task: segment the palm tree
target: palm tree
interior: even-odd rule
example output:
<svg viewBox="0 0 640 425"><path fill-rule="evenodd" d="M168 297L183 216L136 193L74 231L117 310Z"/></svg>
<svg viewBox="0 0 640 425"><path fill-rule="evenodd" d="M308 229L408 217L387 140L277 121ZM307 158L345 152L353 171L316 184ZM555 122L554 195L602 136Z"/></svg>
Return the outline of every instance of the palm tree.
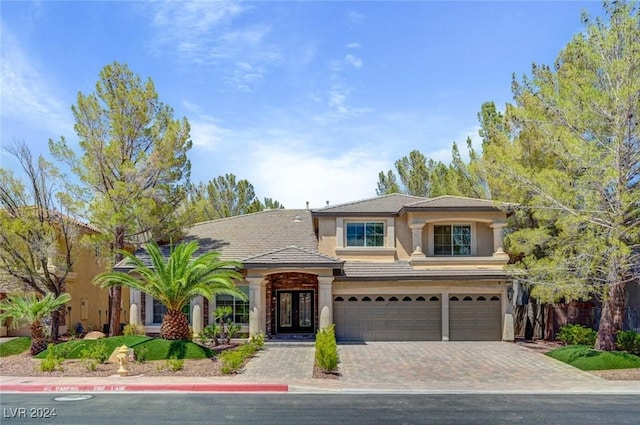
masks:
<svg viewBox="0 0 640 425"><path fill-rule="evenodd" d="M182 310L193 298L199 295L210 299L217 294L231 295L246 300L247 296L235 286L234 280L242 280L242 276L237 270L243 266L237 261L223 261L219 259L219 253L214 251L193 258L200 245L195 241L171 247L169 258L165 260L157 244L153 243L144 245L151 259L151 267L146 265L134 255L125 251L120 252L135 266L129 273L115 272L108 272L101 274L94 279L94 283L100 284L103 288L120 285L135 289L147 293L167 307L168 311L163 318L160 335L162 339L175 340L188 340L190 336L188 320Z"/></svg>
<svg viewBox="0 0 640 425"><path fill-rule="evenodd" d="M50 315L72 299L68 293L63 293L57 296L51 293L46 294L43 298L38 299L35 293L30 293L26 295L10 295L5 299L0 302L0 322L4 322L8 317L12 319L12 327L17 328L25 324L31 324L31 340L30 355L36 355L47 348L47 343L41 320Z"/></svg>

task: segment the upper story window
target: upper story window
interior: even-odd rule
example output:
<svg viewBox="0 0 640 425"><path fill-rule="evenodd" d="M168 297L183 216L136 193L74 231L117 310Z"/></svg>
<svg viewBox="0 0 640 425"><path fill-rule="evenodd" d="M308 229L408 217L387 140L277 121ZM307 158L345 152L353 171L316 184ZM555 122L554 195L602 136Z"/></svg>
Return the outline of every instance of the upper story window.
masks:
<svg viewBox="0 0 640 425"><path fill-rule="evenodd" d="M434 225L434 255L463 256L471 255L471 225Z"/></svg>
<svg viewBox="0 0 640 425"><path fill-rule="evenodd" d="M353 222L349 223L346 223L346 247L385 247L385 236L384 231L385 227L384 222Z"/></svg>

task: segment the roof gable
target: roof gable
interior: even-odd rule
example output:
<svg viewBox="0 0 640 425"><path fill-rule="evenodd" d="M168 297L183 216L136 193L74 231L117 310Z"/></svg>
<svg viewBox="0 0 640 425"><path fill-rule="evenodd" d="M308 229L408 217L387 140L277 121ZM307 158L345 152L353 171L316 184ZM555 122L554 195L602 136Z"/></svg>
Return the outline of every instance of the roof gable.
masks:
<svg viewBox="0 0 640 425"><path fill-rule="evenodd" d="M405 205L412 203L429 200L426 198L395 193L368 199L312 210L312 215L317 216L350 215L354 216L361 215L397 215Z"/></svg>
<svg viewBox="0 0 640 425"><path fill-rule="evenodd" d="M341 267L344 261L338 259L327 255L322 254L318 251L306 249L295 246L290 246L267 252L241 260L245 267L272 266L303 266L328 267L337 268Z"/></svg>
<svg viewBox="0 0 640 425"><path fill-rule="evenodd" d="M488 211L486 210L496 211L500 210L500 206L504 206L508 204L500 203L492 200L445 195L438 197L419 201L407 204L401 209L406 212L412 211L447 210L480 211Z"/></svg>

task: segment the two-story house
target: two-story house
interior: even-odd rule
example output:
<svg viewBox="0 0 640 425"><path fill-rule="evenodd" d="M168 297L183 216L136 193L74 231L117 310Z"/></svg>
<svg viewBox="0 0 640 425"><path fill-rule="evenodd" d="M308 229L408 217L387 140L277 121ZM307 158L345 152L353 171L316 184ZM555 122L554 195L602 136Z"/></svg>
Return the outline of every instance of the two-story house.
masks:
<svg viewBox="0 0 640 425"><path fill-rule="evenodd" d="M204 324L211 323L215 305L230 305L234 310L234 320L251 333L262 332L272 337L313 335L318 329L335 322L337 337L342 340L487 340L512 339L511 307L508 299L510 284L503 268L509 261L502 244L507 215L491 201L447 196L432 199L394 194L315 210L271 210L197 224L189 229L187 239L198 239L202 251L217 250L223 259L239 260L243 263L245 279L237 284L250 296L248 302L221 295L214 300L193 299L191 312L202 312ZM129 311L141 311L140 319L151 333L160 326L164 307L146 295L132 291L130 301L139 305Z"/></svg>
<svg viewBox="0 0 640 425"><path fill-rule="evenodd" d="M59 335L75 330L78 323L85 332L93 330L103 330L105 323L108 323L109 296L108 291L97 286L92 283L94 276L107 270L107 266L101 254L93 244L80 242L81 236L98 234L99 230L89 224L67 217L72 228L73 236L79 239L75 241L75 247L71 255L73 259L73 266L66 276L64 291L71 295L71 300L65 307L61 317ZM19 282L0 267L0 299L4 298L9 294L31 292L29 287ZM17 336L30 335L30 326L26 325L18 329L13 329L0 322L0 336ZM57 239L57 247L54 251L54 256L61 255L66 252L65 240L60 233ZM64 259L49 258L48 272L55 274L62 274L55 264L63 263ZM124 288L122 297L124 305L128 304L128 289ZM127 315L123 310L122 321L126 321Z"/></svg>

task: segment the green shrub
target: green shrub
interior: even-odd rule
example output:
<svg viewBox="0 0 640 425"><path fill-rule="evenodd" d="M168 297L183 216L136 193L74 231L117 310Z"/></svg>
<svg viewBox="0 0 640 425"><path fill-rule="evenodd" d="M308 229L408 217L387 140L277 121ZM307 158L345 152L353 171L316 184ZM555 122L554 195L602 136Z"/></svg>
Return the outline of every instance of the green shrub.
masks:
<svg viewBox="0 0 640 425"><path fill-rule="evenodd" d="M595 345L597 334L595 330L586 327L578 324L569 324L560 328L558 333L556 339L561 341L568 345L582 345L592 347L596 346Z"/></svg>
<svg viewBox="0 0 640 425"><path fill-rule="evenodd" d="M85 366L88 371L92 372L97 370L98 362L97 360L89 358L86 358L82 360Z"/></svg>
<svg viewBox="0 0 640 425"><path fill-rule="evenodd" d="M146 329L144 325L140 324L128 324L124 326L123 333L126 336L136 335L140 335L142 336L146 335Z"/></svg>
<svg viewBox="0 0 640 425"><path fill-rule="evenodd" d="M640 356L640 333L633 330L626 331L619 331L616 335L616 348L619 350L628 352L628 353Z"/></svg>
<svg viewBox="0 0 640 425"><path fill-rule="evenodd" d="M98 363L103 363L108 359L109 355L107 350L106 343L102 340L97 340L81 352L81 358L87 360L94 360Z"/></svg>
<svg viewBox="0 0 640 425"><path fill-rule="evenodd" d="M242 349L233 350L225 351L220 355L220 361L222 362L221 369L222 374L229 374L234 373L240 369L244 363L246 356L246 349L244 353ZM246 345L242 347L249 346Z"/></svg>
<svg viewBox="0 0 640 425"><path fill-rule="evenodd" d="M337 369L339 360L334 325L321 330L317 333L315 347L316 348L315 355L316 365L325 372L331 372Z"/></svg>
<svg viewBox="0 0 640 425"><path fill-rule="evenodd" d="M146 346L142 346L134 350L135 358L139 363L144 363L148 360L149 350Z"/></svg>
<svg viewBox="0 0 640 425"><path fill-rule="evenodd" d="M172 356L172 357L166 360L165 363L167 368L173 372L176 372L184 369L184 359L180 358L176 356Z"/></svg>
<svg viewBox="0 0 640 425"><path fill-rule="evenodd" d="M54 349L54 345L50 343L48 346L48 352L46 358L42 359L40 363L40 370L44 372L52 372L56 370L56 369L63 370L62 363L63 359L57 356Z"/></svg>
<svg viewBox="0 0 640 425"><path fill-rule="evenodd" d="M265 340L265 334L261 332L255 334L250 338L249 343L257 348L257 351L261 350L264 346Z"/></svg>
<svg viewBox="0 0 640 425"><path fill-rule="evenodd" d="M229 340L236 337L239 333L241 329L241 326L235 323L231 322L230 321L227 325L227 339Z"/></svg>

